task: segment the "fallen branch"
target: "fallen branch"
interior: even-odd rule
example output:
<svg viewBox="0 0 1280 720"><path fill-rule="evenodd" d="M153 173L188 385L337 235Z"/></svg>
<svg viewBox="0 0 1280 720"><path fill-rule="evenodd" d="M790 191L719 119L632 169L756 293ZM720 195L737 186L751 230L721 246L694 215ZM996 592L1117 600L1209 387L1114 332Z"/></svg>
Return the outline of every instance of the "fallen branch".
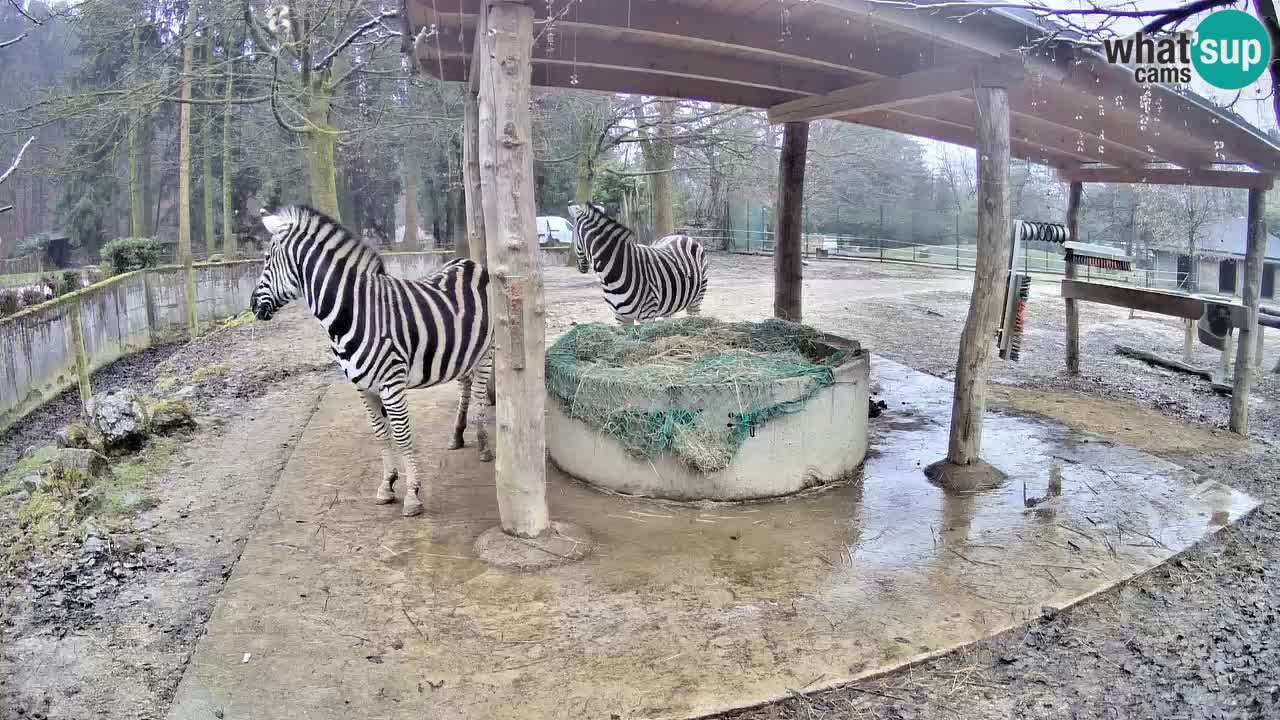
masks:
<svg viewBox="0 0 1280 720"><path fill-rule="evenodd" d="M1164 357L1151 352L1123 345L1117 344L1115 348L1115 353L1143 361L1150 364L1197 376L1202 379L1212 381L1214 377L1209 370L1190 365L1179 360Z"/></svg>
<svg viewBox="0 0 1280 720"><path fill-rule="evenodd" d="M17 168L21 162L24 154L30 144L36 139L33 135L20 148L13 162L7 170L0 174L0 184L4 183Z"/></svg>

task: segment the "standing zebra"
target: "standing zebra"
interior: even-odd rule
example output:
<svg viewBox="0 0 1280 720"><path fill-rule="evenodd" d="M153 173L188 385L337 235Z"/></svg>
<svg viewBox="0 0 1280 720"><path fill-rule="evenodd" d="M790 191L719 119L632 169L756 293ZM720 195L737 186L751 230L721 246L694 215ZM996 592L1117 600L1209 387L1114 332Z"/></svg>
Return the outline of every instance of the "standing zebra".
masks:
<svg viewBox="0 0 1280 720"><path fill-rule="evenodd" d="M377 251L357 239L337 222L310 207L294 206L262 217L272 237L262 273L250 303L256 318L268 321L278 309L300 295L329 334L332 354L346 377L360 390L376 437L382 441L383 476L375 497L379 505L395 502L394 485L398 475L397 454L402 458L407 484L402 513L407 517L421 513L419 462L413 444L405 396L406 389L429 387L457 379L462 387L450 449L461 447L473 393L478 407L477 442L483 462L492 460L485 424L487 418L485 389L492 378L492 330L488 310L488 273L484 267L466 258L451 261L425 280L411 281L388 275Z"/></svg>
<svg viewBox="0 0 1280 720"><path fill-rule="evenodd" d="M682 310L697 316L707 288L707 264L704 250L700 244L685 235L666 236L650 247L638 244L634 232L608 216L600 206L589 203L585 208L571 204L568 209L574 224L574 246L579 273L588 272L588 262L601 281L605 298L621 324L630 325L636 322L669 317Z"/></svg>

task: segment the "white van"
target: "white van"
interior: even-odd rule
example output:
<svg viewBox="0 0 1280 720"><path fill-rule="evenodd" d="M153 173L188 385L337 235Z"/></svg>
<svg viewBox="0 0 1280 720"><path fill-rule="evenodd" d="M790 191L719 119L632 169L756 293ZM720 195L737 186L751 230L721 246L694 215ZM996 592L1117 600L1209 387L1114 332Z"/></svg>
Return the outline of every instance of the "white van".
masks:
<svg viewBox="0 0 1280 720"><path fill-rule="evenodd" d="M545 245L549 243L571 245L573 240L573 228L567 220L558 216L541 216L536 218L536 223L539 245Z"/></svg>

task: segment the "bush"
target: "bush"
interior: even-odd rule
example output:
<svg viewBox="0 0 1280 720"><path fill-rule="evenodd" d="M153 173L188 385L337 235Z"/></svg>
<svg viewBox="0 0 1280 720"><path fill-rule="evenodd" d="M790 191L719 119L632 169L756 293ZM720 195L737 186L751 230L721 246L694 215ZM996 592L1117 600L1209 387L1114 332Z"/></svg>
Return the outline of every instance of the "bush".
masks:
<svg viewBox="0 0 1280 720"><path fill-rule="evenodd" d="M119 238L108 243L101 248L101 255L103 260L109 262L115 273L121 273L146 268L155 267L158 261L161 250L159 243L154 240L146 238Z"/></svg>
<svg viewBox="0 0 1280 720"><path fill-rule="evenodd" d="M62 273L63 289L62 293L67 293L74 292L83 288L84 284L83 277L79 271L69 270Z"/></svg>
<svg viewBox="0 0 1280 720"><path fill-rule="evenodd" d="M21 307L21 303L19 293L11 289L0 288L0 317L5 317L16 313Z"/></svg>

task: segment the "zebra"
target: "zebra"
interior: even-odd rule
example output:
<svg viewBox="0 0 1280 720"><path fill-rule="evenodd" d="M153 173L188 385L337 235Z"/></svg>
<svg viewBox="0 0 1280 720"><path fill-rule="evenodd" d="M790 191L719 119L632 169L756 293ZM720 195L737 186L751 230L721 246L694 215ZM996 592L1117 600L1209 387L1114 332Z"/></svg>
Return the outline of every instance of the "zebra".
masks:
<svg viewBox="0 0 1280 720"><path fill-rule="evenodd" d="M414 449L405 396L406 389L429 387L455 380L462 386L449 449L461 448L472 396L479 409L476 430L481 461L493 460L485 425L491 396L493 328L490 322L487 269L468 259L453 259L423 281L411 281L389 275L378 252L355 237L337 221L309 206L292 206L270 214L264 212L262 222L272 236L262 272L251 299L251 309L259 320L268 321L283 305L300 296L327 331L333 356L344 375L361 393L375 435L382 443L382 477L374 498L379 505L395 502L394 484L398 478L397 455L403 462L407 483L401 514L409 517L421 513L419 457Z"/></svg>
<svg viewBox="0 0 1280 720"><path fill-rule="evenodd" d="M650 246L638 245L634 232L607 215L600 205L590 204L584 207L574 204L567 207L574 224L574 247L579 273L588 273L588 260L602 284L605 298L616 318L622 325L631 325L638 321L669 317L682 310L691 316L698 314L707 289L707 263L703 247L686 235L669 235Z"/></svg>

